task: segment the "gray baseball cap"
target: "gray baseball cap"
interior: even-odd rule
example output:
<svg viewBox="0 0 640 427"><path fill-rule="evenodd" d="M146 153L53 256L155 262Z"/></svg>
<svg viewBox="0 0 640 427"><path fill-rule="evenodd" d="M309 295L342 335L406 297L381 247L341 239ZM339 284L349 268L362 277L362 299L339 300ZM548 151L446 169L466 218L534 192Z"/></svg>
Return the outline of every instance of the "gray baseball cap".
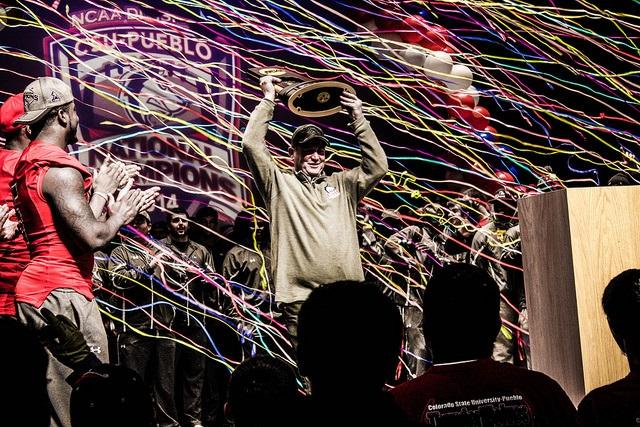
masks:
<svg viewBox="0 0 640 427"><path fill-rule="evenodd" d="M25 113L13 122L16 124L31 124L37 122L41 119L54 108L60 106L73 102L74 99L70 87L60 79L52 77L40 77L28 85L24 91L24 107Z"/></svg>

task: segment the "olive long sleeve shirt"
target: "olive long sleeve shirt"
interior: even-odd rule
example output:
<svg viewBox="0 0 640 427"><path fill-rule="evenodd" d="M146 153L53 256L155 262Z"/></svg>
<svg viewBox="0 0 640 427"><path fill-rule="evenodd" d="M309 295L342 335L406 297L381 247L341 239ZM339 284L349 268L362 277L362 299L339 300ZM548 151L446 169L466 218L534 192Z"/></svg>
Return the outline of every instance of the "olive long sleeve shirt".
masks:
<svg viewBox="0 0 640 427"><path fill-rule="evenodd" d="M305 300L312 289L322 284L345 280L362 281L364 277L360 257L356 223L356 209L358 202L370 192L386 173L388 169L386 156L376 136L364 117L350 124L361 147L361 161L359 166L351 170L311 178L300 171L280 170L268 150L265 141L269 121L272 119L275 103L264 98L251 114L243 139L243 153L246 158L260 193L265 201L271 219L271 247L273 275L277 301L288 303Z"/></svg>

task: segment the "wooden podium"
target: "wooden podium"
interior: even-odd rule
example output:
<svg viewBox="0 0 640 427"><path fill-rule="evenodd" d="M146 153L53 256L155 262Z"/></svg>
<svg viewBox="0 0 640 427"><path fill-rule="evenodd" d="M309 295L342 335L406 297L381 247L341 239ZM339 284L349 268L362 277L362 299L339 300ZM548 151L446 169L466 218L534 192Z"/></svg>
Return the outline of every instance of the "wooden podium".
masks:
<svg viewBox="0 0 640 427"><path fill-rule="evenodd" d="M629 371L627 361L611 335L601 304L602 293L611 278L628 268L640 268L640 186L605 187L567 189L521 199L518 204L521 232L525 284L529 321L532 367L550 376L560 383L576 405L589 390L624 377Z"/></svg>

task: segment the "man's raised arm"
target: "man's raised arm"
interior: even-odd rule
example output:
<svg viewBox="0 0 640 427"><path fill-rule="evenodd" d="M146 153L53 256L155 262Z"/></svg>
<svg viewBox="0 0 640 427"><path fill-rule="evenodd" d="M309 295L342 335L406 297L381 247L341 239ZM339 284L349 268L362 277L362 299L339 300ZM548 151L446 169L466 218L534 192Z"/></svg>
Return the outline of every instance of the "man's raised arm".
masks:
<svg viewBox="0 0 640 427"><path fill-rule="evenodd" d="M250 168L257 186L263 197L266 201L270 194L274 174L277 169L272 157L268 150L265 141L266 134L268 129L268 123L272 120L275 104L275 90L274 83L278 83L280 79L270 76L261 77L260 86L264 95L263 99L252 112L243 137L243 153Z"/></svg>
<svg viewBox="0 0 640 427"><path fill-rule="evenodd" d="M345 91L341 96L341 104L349 113L352 120L350 124L354 131L359 143L361 152L361 160L360 165L347 173L347 176L355 180L357 187L357 199L360 200L367 195L386 174L388 171L388 165L385 153L370 125L364 116L362 108L362 102L355 94Z"/></svg>
<svg viewBox="0 0 640 427"><path fill-rule="evenodd" d="M113 238L121 226L131 221L139 211L148 209L153 203L157 193L146 191L134 190L129 192L111 206L111 213L108 219L103 222L98 221L94 215L89 204L84 197L83 181L80 172L73 168L51 168L46 173L43 184L43 192L49 200L61 219L81 242L91 249L94 250L103 246Z"/></svg>

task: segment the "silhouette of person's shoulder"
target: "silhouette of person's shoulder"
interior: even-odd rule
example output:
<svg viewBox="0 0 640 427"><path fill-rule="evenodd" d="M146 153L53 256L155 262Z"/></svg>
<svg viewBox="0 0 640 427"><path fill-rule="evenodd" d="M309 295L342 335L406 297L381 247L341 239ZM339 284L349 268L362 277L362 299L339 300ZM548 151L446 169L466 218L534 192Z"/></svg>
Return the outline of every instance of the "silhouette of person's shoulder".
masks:
<svg viewBox="0 0 640 427"><path fill-rule="evenodd" d="M423 375L396 388L392 392L398 404L412 421L427 425L439 425L447 420L454 420L466 425L464 420L481 417L485 425L512 425L516 420L524 425L555 425L553 420L565 420L563 425L573 425L575 421L575 409L566 394L555 381L544 374L487 359L475 361L438 365L431 368Z"/></svg>
<svg viewBox="0 0 640 427"><path fill-rule="evenodd" d="M636 373L631 373L626 377L613 383L597 388L588 393L579 405L578 410L578 425L583 426L603 426L624 425L631 426L640 425L640 374Z"/></svg>

